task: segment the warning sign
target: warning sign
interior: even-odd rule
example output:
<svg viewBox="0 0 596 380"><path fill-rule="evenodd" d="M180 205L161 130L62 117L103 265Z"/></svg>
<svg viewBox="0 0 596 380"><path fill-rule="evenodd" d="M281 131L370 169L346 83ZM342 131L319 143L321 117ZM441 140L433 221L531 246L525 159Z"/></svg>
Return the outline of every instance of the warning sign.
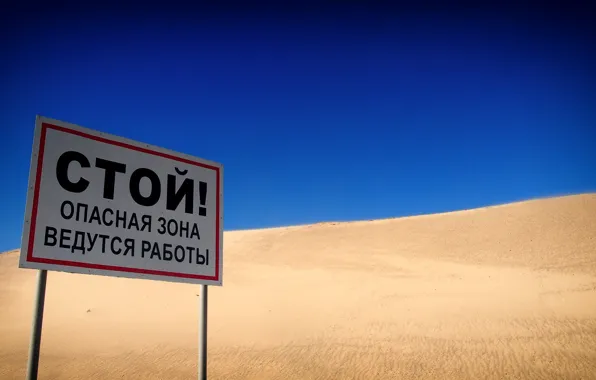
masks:
<svg viewBox="0 0 596 380"><path fill-rule="evenodd" d="M215 285L222 285L223 211L223 166L218 163L111 135L63 122L38 116L36 122L19 267L89 274Z"/></svg>

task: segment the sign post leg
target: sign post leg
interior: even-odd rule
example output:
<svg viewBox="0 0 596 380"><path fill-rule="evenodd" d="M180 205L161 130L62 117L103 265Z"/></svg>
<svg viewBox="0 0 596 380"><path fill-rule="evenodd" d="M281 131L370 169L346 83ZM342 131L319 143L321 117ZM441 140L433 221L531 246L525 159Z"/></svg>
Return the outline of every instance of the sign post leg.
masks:
<svg viewBox="0 0 596 380"><path fill-rule="evenodd" d="M208 285L201 285L202 290L201 295L199 314L200 323L199 328L199 344L198 371L198 376L199 380L207 380L207 325L208 303Z"/></svg>
<svg viewBox="0 0 596 380"><path fill-rule="evenodd" d="M45 294L47 275L47 270L39 270L35 302L34 309L34 313L28 359L27 376L27 380L36 380L38 376L39 355L41 339L43 317L45 298Z"/></svg>

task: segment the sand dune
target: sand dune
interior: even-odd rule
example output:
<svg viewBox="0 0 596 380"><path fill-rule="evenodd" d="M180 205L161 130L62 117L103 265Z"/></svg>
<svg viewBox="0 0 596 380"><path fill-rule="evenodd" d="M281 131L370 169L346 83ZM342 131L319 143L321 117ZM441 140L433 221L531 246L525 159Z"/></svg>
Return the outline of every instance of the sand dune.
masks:
<svg viewBox="0 0 596 380"><path fill-rule="evenodd" d="M209 379L547 379L596 379L596 194L583 194L445 214L365 222L335 223L225 233L224 286L210 290L209 333ZM50 272L48 282L40 367L41 379L196 379L198 286ZM36 271L18 269L18 251L0 254L0 379L23 379L25 374Z"/></svg>

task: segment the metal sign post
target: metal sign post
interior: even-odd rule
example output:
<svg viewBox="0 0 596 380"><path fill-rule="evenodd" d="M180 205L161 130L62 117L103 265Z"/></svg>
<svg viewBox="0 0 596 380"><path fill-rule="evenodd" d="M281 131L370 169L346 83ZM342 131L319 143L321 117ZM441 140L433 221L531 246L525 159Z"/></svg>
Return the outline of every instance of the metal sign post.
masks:
<svg viewBox="0 0 596 380"><path fill-rule="evenodd" d="M36 295L34 307L34 314L30 344L27 371L27 380L37 380L39 363L39 358L41 338L43 317L45 298L45 294L47 275L47 270L39 270L38 275L38 279Z"/></svg>
<svg viewBox="0 0 596 380"><path fill-rule="evenodd" d="M207 327L208 305L208 285L201 285L202 289L201 296L199 312L199 318L200 322L199 329L199 338L198 361L198 380L207 380Z"/></svg>
<svg viewBox="0 0 596 380"><path fill-rule="evenodd" d="M38 115L36 116L19 264L19 268L39 270L28 363L27 380L37 380L47 270L81 274L198 284L202 287L199 334L199 380L207 379L207 285L222 286L223 266L223 164Z"/></svg>

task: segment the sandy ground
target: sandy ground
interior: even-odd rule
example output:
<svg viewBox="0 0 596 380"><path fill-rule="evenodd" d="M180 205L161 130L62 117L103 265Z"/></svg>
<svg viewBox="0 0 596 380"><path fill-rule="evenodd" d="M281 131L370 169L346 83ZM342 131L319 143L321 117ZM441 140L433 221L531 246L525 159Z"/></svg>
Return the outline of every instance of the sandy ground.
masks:
<svg viewBox="0 0 596 380"><path fill-rule="evenodd" d="M540 200L447 214L365 222L323 224L262 230L225 233L224 287L210 287L209 379L532 379L596 379L596 193ZM196 379L198 286L49 272L40 367L40 379ZM25 376L36 272L18 268L18 251L0 254L0 379L21 379Z"/></svg>

